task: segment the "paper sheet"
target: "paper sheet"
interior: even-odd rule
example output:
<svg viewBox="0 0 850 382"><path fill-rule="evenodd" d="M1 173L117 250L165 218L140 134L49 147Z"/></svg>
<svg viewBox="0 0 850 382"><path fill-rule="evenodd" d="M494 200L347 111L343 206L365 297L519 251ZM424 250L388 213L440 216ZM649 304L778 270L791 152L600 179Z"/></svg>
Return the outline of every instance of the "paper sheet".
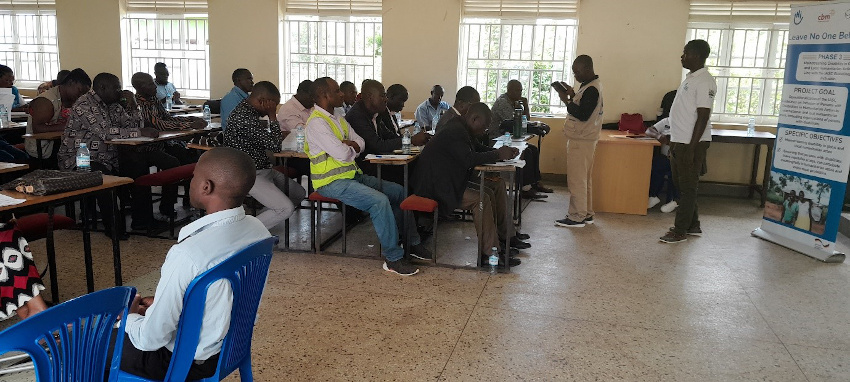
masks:
<svg viewBox="0 0 850 382"><path fill-rule="evenodd" d="M10 206L20 204L26 201L25 199L19 199L13 198L3 194L0 194L0 207Z"/></svg>

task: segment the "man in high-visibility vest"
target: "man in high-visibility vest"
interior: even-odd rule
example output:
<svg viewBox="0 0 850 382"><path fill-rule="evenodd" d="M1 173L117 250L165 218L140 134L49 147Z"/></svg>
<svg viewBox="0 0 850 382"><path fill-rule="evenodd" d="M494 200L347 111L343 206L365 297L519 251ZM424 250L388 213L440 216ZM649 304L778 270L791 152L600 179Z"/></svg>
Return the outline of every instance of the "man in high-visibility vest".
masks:
<svg viewBox="0 0 850 382"><path fill-rule="evenodd" d="M405 198L406 193L403 187L395 183L386 181L380 182L377 178L363 174L356 164L355 159L365 147L364 141L350 126L347 121L332 114L334 109L343 105L343 95L336 81L326 76L313 82L312 93L316 106L307 123L305 149L310 159L310 168L312 183L317 192L323 196L340 200L346 204L369 213L382 247L382 253L386 260L383 266L384 270L406 276L418 273L418 268L403 258L404 251L399 245L399 230L405 226L411 245L410 252L413 257L424 260L430 260L432 255L421 242L414 221L410 218L404 225L400 205Z"/></svg>

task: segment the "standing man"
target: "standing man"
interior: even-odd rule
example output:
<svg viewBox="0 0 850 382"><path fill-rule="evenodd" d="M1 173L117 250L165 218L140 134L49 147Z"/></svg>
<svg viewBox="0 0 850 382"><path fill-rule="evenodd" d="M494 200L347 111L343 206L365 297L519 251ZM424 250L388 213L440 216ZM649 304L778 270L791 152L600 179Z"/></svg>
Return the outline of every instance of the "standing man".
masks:
<svg viewBox="0 0 850 382"><path fill-rule="evenodd" d="M383 266L384 270L404 276L415 275L419 269L403 258L404 252L399 245L399 232L403 227L407 233L411 256L424 260L430 260L432 255L421 242L412 218L404 220L400 205L406 196L405 190L398 184L387 181L380 182L374 177L363 174L354 161L363 149L364 141L349 125L346 119L333 115L329 112L342 105L342 93L334 80L324 76L313 83L312 94L317 104L308 122L305 150L310 158L311 181L317 192L326 197L337 199L350 206L369 213L381 244L382 253L386 260ZM371 85L364 85L364 94ZM383 86L378 89L383 95Z"/></svg>
<svg viewBox="0 0 850 382"><path fill-rule="evenodd" d="M279 89L269 81L262 81L254 85L253 90L249 97L238 104L231 114L229 128L224 133L224 144L247 153L254 161L256 169L256 181L248 193L251 196L265 207L257 216L268 230L289 218L306 195L304 188L299 184L273 168L268 153L276 153L281 151L282 135L278 122L275 118L275 112L280 100ZM283 192L288 186L289 194Z"/></svg>
<svg viewBox="0 0 850 382"><path fill-rule="evenodd" d="M232 75L232 79L234 86L221 100L220 114L221 116L221 126L222 130L226 130L228 117L239 102L247 98L249 93L252 91L254 84L252 73L247 69L243 68L239 68L234 71Z"/></svg>
<svg viewBox="0 0 850 382"><path fill-rule="evenodd" d="M583 227L587 224L593 224L592 185L592 174L595 151L601 128L603 111L602 86L598 75L595 74L591 57L586 55L579 55L571 66L576 81L581 84L577 90L562 82L564 89L556 88L562 101L567 105L568 114L564 128L564 133L567 139L567 181L570 194L568 213L564 219L556 220L555 225L563 227Z"/></svg>
<svg viewBox="0 0 850 382"><path fill-rule="evenodd" d="M180 93L176 89L174 84L168 81L170 74L165 63L161 62L157 62L154 67L155 80L157 87L156 99L164 105L168 96L171 95L173 104L177 105L181 105Z"/></svg>
<svg viewBox="0 0 850 382"><path fill-rule="evenodd" d="M708 123L716 92L716 81L705 67L705 62L710 53L710 46L705 40L692 40L685 45L681 59L682 66L690 71L677 91L670 113L669 120L671 128L670 145L670 156L673 179L680 193L679 207L676 212L675 225L659 240L665 243L675 243L687 240L687 235L702 236L696 199L700 172L701 172L711 140L711 129Z"/></svg>
<svg viewBox="0 0 850 382"><path fill-rule="evenodd" d="M422 128L426 130L430 130L436 126L433 126L433 120L434 116L439 114L441 110L444 111L450 108L447 102L441 101L444 95L444 91L441 85L434 85L431 91L431 97L418 106L415 112L415 118Z"/></svg>
<svg viewBox="0 0 850 382"><path fill-rule="evenodd" d="M285 103L280 107L277 113L277 120L283 133L284 138L291 132L297 129L299 125L305 126L311 114L314 102L309 92L313 81L305 80L298 85L296 93Z"/></svg>

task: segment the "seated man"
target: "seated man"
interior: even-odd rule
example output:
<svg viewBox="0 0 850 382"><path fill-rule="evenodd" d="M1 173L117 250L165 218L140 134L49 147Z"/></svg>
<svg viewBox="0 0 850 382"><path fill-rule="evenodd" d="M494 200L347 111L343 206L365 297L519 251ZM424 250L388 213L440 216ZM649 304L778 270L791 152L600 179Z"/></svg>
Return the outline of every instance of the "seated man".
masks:
<svg viewBox="0 0 850 382"><path fill-rule="evenodd" d="M444 91L441 85L434 85L431 91L431 97L427 99L421 104L417 108L415 112L415 119L426 131L436 127L433 122L435 116L449 109L449 104L443 101Z"/></svg>
<svg viewBox="0 0 850 382"><path fill-rule="evenodd" d="M29 104L29 113L26 131L28 134L58 131L64 131L70 115L70 109L78 98L89 91L92 83L90 78L83 69L77 68L64 77L62 82L40 94ZM42 158L55 158L54 154L60 147L51 140L42 140L41 145ZM38 148L34 139L26 139L25 144L27 152L32 157L38 157Z"/></svg>
<svg viewBox="0 0 850 382"><path fill-rule="evenodd" d="M92 90L80 97L72 107L58 154L58 166L61 171L73 171L76 167L76 153L80 143L85 143L90 152L90 169L112 175L123 175L120 165L126 155L119 160L118 146L104 143L113 139L144 136L157 137L159 132L154 129L144 128L143 123L132 93L127 91L122 92L121 83L117 76L109 73L99 73L93 81ZM111 236L112 212L112 201L107 195L97 197L107 234ZM118 235L125 237L123 220L119 218Z"/></svg>
<svg viewBox="0 0 850 382"><path fill-rule="evenodd" d="M377 176L376 166L363 159L369 154L387 154L402 148L402 138L397 128L393 123L390 114L387 112L389 93L385 92L382 84L374 80L364 80L362 87L362 97L346 115L345 119L359 136L363 139L365 144L358 157L358 165L368 175ZM387 170L382 176L382 178L399 184L403 184L403 166L383 166L381 170ZM411 144L415 146L423 146L431 136L423 131L411 137ZM407 92L403 87L396 87L397 93L392 95L394 102L398 103L401 98L406 98ZM383 112L387 114L382 117Z"/></svg>
<svg viewBox="0 0 850 382"><path fill-rule="evenodd" d="M157 101L164 105L166 104L166 97L171 95L173 104L178 105L182 104L179 91L178 93L174 85L174 84L168 81L170 74L165 63L159 62L155 64L154 69L155 79L157 87L156 96Z"/></svg>
<svg viewBox="0 0 850 382"><path fill-rule="evenodd" d="M402 228L406 229L409 242L411 255L419 259L430 260L432 255L421 242L412 218L404 220L400 205L406 196L405 190L399 185L388 181L380 182L374 177L363 174L354 161L364 145L363 139L351 128L346 120L333 115L327 112L342 105L342 94L335 80L325 77L314 80L312 92L316 105L308 122L306 151L310 158L310 168L313 186L318 193L326 197L337 199L350 206L369 213L381 244L382 253L386 260L383 266L384 270L406 276L418 273L418 268L410 264L403 258L404 252L399 245L399 233Z"/></svg>
<svg viewBox="0 0 850 382"><path fill-rule="evenodd" d="M232 79L234 86L221 100L220 114L221 120L221 126L222 130L226 130L227 126L227 119L238 103L247 98L254 85L252 73L248 69L240 68L234 71L232 75Z"/></svg>
<svg viewBox="0 0 850 382"><path fill-rule="evenodd" d="M518 80L509 80L507 87L507 92L501 95L494 103L492 108L493 120L488 130L489 138L493 139L498 137L503 134L499 127L503 121L514 118L514 109L516 105L522 107L524 115L530 120L530 112L527 99L522 95L523 86ZM548 196L539 193L552 193L553 190L544 186L541 181L542 177L540 172L539 161L540 152L538 147L530 144L523 153L523 159L526 160L526 166L522 172L523 177L517 181L522 185L522 197L528 199L542 199Z"/></svg>
<svg viewBox="0 0 850 382"><path fill-rule="evenodd" d="M10 88L14 98L12 102L11 109L7 109L7 111L25 111L24 106L25 106L19 92L18 88L14 86L15 78L14 71L8 66L0 64L0 88Z"/></svg>
<svg viewBox="0 0 850 382"><path fill-rule="evenodd" d="M456 117L447 122L444 130L427 145L419 157L417 171L414 175L414 190L416 195L436 200L442 214L449 214L457 208L472 210L478 239L480 256L488 256L492 247L503 248L504 238L511 236L511 246L531 247L528 243L523 242L514 236L514 229L511 217L506 215L506 194L504 181L500 180L484 183L483 201L478 184L473 174L475 166L513 158L520 153L515 147L503 146L498 149L484 152L476 152L473 141L475 137L484 133L492 117L489 109L484 103L477 103L470 106L467 112L461 117ZM511 258L511 266L520 264L520 260Z"/></svg>
<svg viewBox="0 0 850 382"><path fill-rule="evenodd" d="M206 215L181 229L178 242L169 250L161 269L161 276L154 296L141 299L137 296L132 305L126 323L120 369L143 378L162 380L167 372L174 348L178 323L183 307L184 296L189 285L196 277L251 244L271 236L258 219L246 215L242 206L244 198L254 182L255 170L252 160L248 155L235 149L222 147L213 149L203 154L195 169L190 188L190 201L192 206L206 211ZM199 341L188 376L189 380L208 378L215 373L223 339L227 333L233 301L231 288L228 282L220 281L211 285L207 296Z"/></svg>
<svg viewBox="0 0 850 382"><path fill-rule="evenodd" d="M480 96L478 91L474 88L470 86L461 87L456 94L455 101L452 107L446 112L443 115L440 119L436 127L436 133L440 133L448 122L456 117L464 115L472 104L479 103L480 101Z"/></svg>
<svg viewBox="0 0 850 382"><path fill-rule="evenodd" d="M343 93L343 106L341 107L343 116L347 114L355 104L357 100L358 92L357 88L355 84L349 81L344 81L340 84L340 88Z"/></svg>
<svg viewBox="0 0 850 382"><path fill-rule="evenodd" d="M230 124L224 135L224 145L246 152L253 159L256 169L256 180L248 194L265 207L257 216L268 230L289 218L304 198L306 192L300 184L288 178L282 173L273 169L267 152L281 152L282 135L280 127L275 117L275 112L280 100L279 90L273 83L262 81L254 85L253 90L249 97L239 103L229 117ZM288 186L288 196L283 190Z"/></svg>
<svg viewBox="0 0 850 382"><path fill-rule="evenodd" d="M668 157L670 146L670 133L669 118L664 118L653 126L646 130L646 135L654 138L660 142L661 146L659 150L655 150L653 154L650 181L648 208L653 208L662 201L658 196L664 187L665 178L667 183L667 190L665 194L666 202L661 208L662 212L669 213L676 209L679 197L678 192L673 181L671 165Z"/></svg>
<svg viewBox="0 0 850 382"><path fill-rule="evenodd" d="M59 85L64 79L66 77L70 74L70 70L60 70L57 74L56 80L47 81L39 85L37 89L37 94L40 94L54 87Z"/></svg>
<svg viewBox="0 0 850 382"><path fill-rule="evenodd" d="M284 138L291 132L296 130L299 125L305 126L311 114L314 102L310 94L310 89L313 82L309 80L304 80L299 84L295 95L280 107L277 113L277 119Z"/></svg>

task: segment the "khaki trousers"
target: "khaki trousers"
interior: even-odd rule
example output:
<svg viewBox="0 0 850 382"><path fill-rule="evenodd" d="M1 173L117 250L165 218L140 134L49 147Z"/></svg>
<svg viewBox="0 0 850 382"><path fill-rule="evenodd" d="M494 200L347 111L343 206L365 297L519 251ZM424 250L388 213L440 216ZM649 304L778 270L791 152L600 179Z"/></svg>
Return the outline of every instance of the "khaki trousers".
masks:
<svg viewBox="0 0 850 382"><path fill-rule="evenodd" d="M508 211L506 186L504 180L500 179L498 181L486 180L484 184L483 201L479 189L470 187L465 190L460 208L473 211L473 218L478 239L479 255L490 253L492 247L502 248L499 243L504 243L505 238L514 235L514 229L511 215L506 217L506 211Z"/></svg>
<svg viewBox="0 0 850 382"><path fill-rule="evenodd" d="M566 156L567 164L567 183L570 194L570 199L567 217L572 221L581 222L586 218L594 215L592 200L592 175L595 150L597 144L597 140L578 140L568 139Z"/></svg>

